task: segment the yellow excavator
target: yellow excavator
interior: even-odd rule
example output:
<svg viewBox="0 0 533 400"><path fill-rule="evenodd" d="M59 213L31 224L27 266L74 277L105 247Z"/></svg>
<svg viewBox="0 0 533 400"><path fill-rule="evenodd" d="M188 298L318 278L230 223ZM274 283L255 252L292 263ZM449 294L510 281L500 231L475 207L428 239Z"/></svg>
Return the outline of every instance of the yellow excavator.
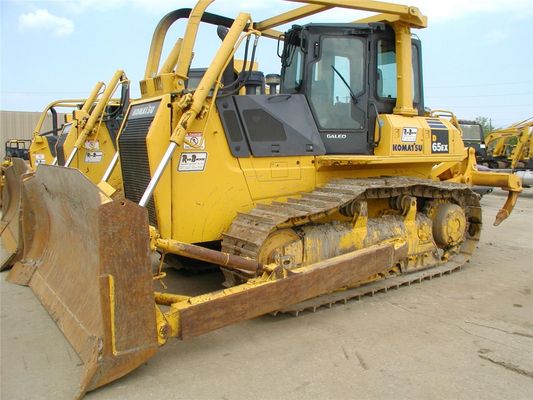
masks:
<svg viewBox="0 0 533 400"><path fill-rule="evenodd" d="M483 147L480 152L476 149L477 160L479 168L487 171L492 170L498 172L511 172L520 177L523 187L533 187L533 117L528 119L515 123L507 127L491 131L481 142ZM477 128L481 131L481 126L470 126Z"/></svg>
<svg viewBox="0 0 533 400"><path fill-rule="evenodd" d="M533 142L532 138L533 130L533 117L504 128L495 130L490 132L484 140L488 150L487 159L492 162L491 167L501 169L505 168L518 169L523 169L527 165L533 154Z"/></svg>
<svg viewBox="0 0 533 400"><path fill-rule="evenodd" d="M533 187L533 117L513 124L508 127L500 129L490 132L485 139L487 151L486 157L477 161L481 164L493 169L508 172L513 172L521 178L524 186Z"/></svg>
<svg viewBox="0 0 533 400"><path fill-rule="evenodd" d="M59 100L48 105L41 115L34 132L34 136L29 149L29 166L23 159L12 157L3 169L4 182L0 239L0 271L9 268L23 255L23 241L21 227L21 218L22 196L21 187L23 176L41 165L56 164L77 168L92 182L105 184L109 194L121 189L120 167L116 165L116 136L129 102L129 83L123 71L118 70L103 91L104 83L98 82L86 100ZM75 108L65 124L59 127L56 110L65 107ZM52 114L52 132L40 132L48 112ZM120 100L112 99L113 94L119 85L123 88ZM114 159L114 168L106 171ZM69 158L64 160L67 153Z"/></svg>
<svg viewBox="0 0 533 400"><path fill-rule="evenodd" d="M305 5L257 22L246 11L230 18L205 12L213 0L199 0L194 8L173 11L160 20L153 37L139 99L131 103L117 139L125 199L114 200L75 169L44 165L24 180L24 258L9 272L9 281L30 286L86 365L78 396L121 377L145 362L172 337L185 339L270 312L301 310L360 296L372 282L388 287L457 270L471 257L479 240L482 223L480 197L471 190L472 185L499 186L508 191L507 200L496 217L496 225L509 216L522 188L519 178L511 174L477 172L474 152L464 148L459 128L445 118L424 116L422 81L421 42L410 30L427 27L427 19L417 8L370 0L292 0ZM226 277L226 288L194 297L154 289L154 280L164 279L164 270L152 267L150 252L179 256L221 265ZM266 94L239 94L251 74L259 38L279 40L281 63L280 89ZM222 43L193 91L186 88L199 23L215 24ZM294 25L283 34L276 27L335 8L365 10L379 13L352 23ZM178 40L160 69L161 51L167 30L177 19L188 19L183 39ZM245 46L243 75L235 77L232 57L240 46Z"/></svg>

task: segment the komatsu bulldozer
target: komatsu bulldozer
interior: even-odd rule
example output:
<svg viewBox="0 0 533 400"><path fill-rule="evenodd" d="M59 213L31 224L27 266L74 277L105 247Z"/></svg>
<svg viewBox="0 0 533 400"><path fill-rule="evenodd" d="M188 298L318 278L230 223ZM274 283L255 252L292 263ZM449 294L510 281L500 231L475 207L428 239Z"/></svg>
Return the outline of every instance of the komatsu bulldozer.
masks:
<svg viewBox="0 0 533 400"><path fill-rule="evenodd" d="M139 99L131 103L117 139L125 199L113 200L75 169L43 165L24 181L24 258L9 272L10 281L29 285L86 364L78 396L123 376L145 362L172 337L186 339L243 320L290 309L299 310L350 298L365 291L366 282L383 282L384 287L453 271L469 260L479 240L482 223L480 199L471 189L472 185L499 186L508 191L508 199L496 217L496 225L509 216L521 190L520 180L512 174L477 172L474 151L465 149L458 128L445 118L425 117L420 42L410 30L427 27L426 17L415 7L368 0L293 0L304 5L259 22L243 11L234 19L205 12L213 0L200 0L194 8L173 11L160 20L153 37ZM220 265L226 274L226 289L193 297L154 289L154 281L164 279L164 270L151 267L150 252L190 258ZM280 41L281 75L280 90L266 94L239 94L254 63L259 37ZM213 59L193 91L186 88L199 23L214 24L222 41ZM337 7L379 13L355 22L294 25L283 34L275 27ZM159 69L167 29L178 19L187 19L187 28ZM235 77L232 57L240 46L245 46L243 75Z"/></svg>
<svg viewBox="0 0 533 400"><path fill-rule="evenodd" d="M61 121L59 112L66 110L65 119L70 120L70 112L83 107L88 99L63 99L54 101L47 105L41 114L32 134L32 138L28 150L28 160L30 164L30 168L34 170L39 164L52 164L56 156L56 143L64 127L66 121ZM43 129L47 116L51 117L52 130L48 131L44 131Z"/></svg>
<svg viewBox="0 0 533 400"><path fill-rule="evenodd" d="M58 100L48 105L42 113L34 132L33 139L29 148L29 166L21 158L11 158L3 170L4 181L0 238L0 271L9 268L23 255L23 241L21 227L22 192L20 188L24 175L44 164L56 164L70 166L79 170L92 182L96 184L102 181L101 186L105 185L108 194L114 194L115 190L121 191L121 182L120 167L115 165L108 173L106 170L115 157L116 136L129 102L129 83L123 71L118 70L102 93L104 82L98 82L86 100ZM74 108L73 114L64 125L59 126L56 109ZM43 124L49 111L52 115L52 132L41 132ZM111 98L118 85L122 86L121 100ZM65 154L69 155L67 160Z"/></svg>
<svg viewBox="0 0 533 400"><path fill-rule="evenodd" d="M28 157L19 157L24 154L8 152L6 143L6 156L1 167L2 180L1 184L2 202L2 211L0 231L0 257L2 261L0 271L12 266L13 255L18 251L20 255L22 239L19 230L19 224L21 197L21 177L43 163L53 163L55 156L55 146L60 133L63 128L59 119L58 110L76 109L85 103L86 99L72 99L70 100L58 100L48 104L42 112L34 130L30 143L25 152ZM50 114L52 127L51 131L44 131L45 121Z"/></svg>
<svg viewBox="0 0 533 400"><path fill-rule="evenodd" d="M100 97L96 97L94 103L88 109L79 111L74 113L74 121L70 124L66 124L56 146L57 152L56 165L71 166L81 171L94 183L99 183L116 155L116 140L119 129L129 104L129 81L123 70L117 70L106 86L101 81L96 85L92 92L98 93L98 87L106 87ZM120 168L115 168L110 176L105 179L111 186L117 188L121 188L120 175ZM121 95L119 100L111 98L119 86L121 86Z"/></svg>
<svg viewBox="0 0 533 400"><path fill-rule="evenodd" d="M88 99L70 99L68 100L57 100L47 105L41 113L40 117L34 130L28 152L28 159L31 169L35 170L38 165L43 164L53 164L56 159L56 146L58 139L63 131L65 124L72 121L71 113L79 109L89 106ZM43 131L43 125L46 119L47 115L51 115L52 127L50 131ZM65 117L65 121L60 121L60 116L57 111L66 111Z"/></svg>
<svg viewBox="0 0 533 400"><path fill-rule="evenodd" d="M60 123L59 119L58 110L77 108L86 101L82 99L77 100L58 100L51 103L43 110L33 132L31 140L9 139L5 145L5 157L1 166L2 179L1 186L1 196L3 197L5 182L4 175L5 169L9 167L13 164L12 159L18 158L28 162L33 154L33 166L40 163L52 163L55 157L55 146L58 137L63 127ZM49 131L44 131L45 122L48 115L51 119L52 129ZM25 173L28 168L27 163L19 163ZM5 209L3 213L5 216Z"/></svg>

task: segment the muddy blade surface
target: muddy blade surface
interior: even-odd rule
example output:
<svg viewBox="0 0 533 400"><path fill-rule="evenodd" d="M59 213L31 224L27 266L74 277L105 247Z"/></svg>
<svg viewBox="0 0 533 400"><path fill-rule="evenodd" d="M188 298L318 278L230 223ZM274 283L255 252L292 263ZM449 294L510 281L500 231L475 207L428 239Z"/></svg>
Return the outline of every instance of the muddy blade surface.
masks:
<svg viewBox="0 0 533 400"><path fill-rule="evenodd" d="M10 268L14 262L18 260L22 254L22 248L23 244L20 219L21 217L21 183L22 175L30 171L24 159L12 158L12 165L4 169L5 184L3 191L2 216L0 230L1 228L0 239L0 271Z"/></svg>
<svg viewBox="0 0 533 400"><path fill-rule="evenodd" d="M36 174L24 182L24 205L25 209L24 230L24 259L16 264L8 277L10 281L29 285L79 355L86 367L80 386L80 395L125 375L151 357L157 349L155 310L149 249L148 220L146 210L128 201L112 201L77 170L62 167L40 166Z"/></svg>

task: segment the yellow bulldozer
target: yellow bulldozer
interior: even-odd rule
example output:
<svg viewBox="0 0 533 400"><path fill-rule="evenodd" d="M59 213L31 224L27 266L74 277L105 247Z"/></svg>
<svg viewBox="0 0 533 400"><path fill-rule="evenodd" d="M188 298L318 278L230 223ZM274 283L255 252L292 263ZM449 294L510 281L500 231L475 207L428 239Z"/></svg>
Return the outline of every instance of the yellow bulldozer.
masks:
<svg viewBox="0 0 533 400"><path fill-rule="evenodd" d="M54 101L47 105L41 113L40 117L34 130L28 152L29 167L34 171L40 164L54 164L56 161L56 147L59 137L62 135L65 124L72 123L72 113L76 110L85 109L91 105L92 101L88 98L86 99L64 99ZM43 131L43 126L48 115L51 115L52 127L52 131ZM65 112L64 121L60 121L60 115L57 113L62 111Z"/></svg>
<svg viewBox="0 0 533 400"><path fill-rule="evenodd" d="M2 190L3 195L0 240L0 271L9 268L23 255L23 241L21 227L22 192L21 187L23 176L41 165L48 164L70 166L79 170L93 183L101 182L107 189L108 194L121 190L121 178L120 169L116 160L116 137L129 102L129 83L123 71L118 70L103 91L104 83L98 82L86 100L60 100L50 103L42 112L33 134L33 138L29 147L29 166L22 158L10 157L2 168L4 184ZM65 124L59 125L57 109L73 108L72 116L68 116ZM49 112L52 116L52 132L42 132L42 127ZM112 95L120 84L122 91L121 99L113 99ZM114 159L113 167L107 171ZM65 154L69 155L67 160Z"/></svg>
<svg viewBox="0 0 533 400"><path fill-rule="evenodd" d="M193 8L173 11L160 20L153 37L144 79L140 82L142 97L131 103L117 138L125 199L112 199L75 169L43 165L23 181L25 254L9 273L9 281L30 286L86 365L78 396L121 377L145 362L172 337L185 339L267 313L311 308L360 295L368 282L383 282L384 287L454 271L469 260L481 235L482 217L479 196L470 189L474 185L499 186L508 191L508 198L496 217L496 225L509 216L522 188L519 178L511 174L477 172L474 152L464 148L459 128L445 118L424 116L421 43L410 30L427 27L427 18L415 7L368 0L293 0L304 5L257 22L246 11L230 18L205 12L213 0L200 0ZM151 252L161 253L161 264L173 255L216 264L224 271L226 288L197 296L154 290L154 281L164 280L165 271L152 265ZM260 37L279 41L281 63L280 86L266 94L239 93L248 85ZM200 23L214 24L222 41L211 63L192 91L186 87ZM274 28L333 8L365 10L378 13L356 22L294 25L284 33ZM159 69L165 36L171 24L186 18L186 30ZM234 74L233 55L243 45L245 52L242 74Z"/></svg>
<svg viewBox="0 0 533 400"><path fill-rule="evenodd" d="M57 140L64 127L60 122L58 111L78 109L86 104L86 99L72 99L68 100L58 100L48 104L42 112L33 132L29 145L25 142L21 147L18 140L9 140L6 144L6 155L1 167L2 180L1 185L2 211L0 231L1 244L0 249L1 271L12 265L14 253L21 253L22 248L18 246L22 243L21 233L19 229L19 224L21 200L21 177L41 164L52 164L55 160ZM51 117L52 130L48 131L43 130L47 116Z"/></svg>
<svg viewBox="0 0 533 400"><path fill-rule="evenodd" d="M30 158L33 158L32 163L34 169L37 164L43 163L47 163L51 164L55 158L55 146L59 135L63 127L60 123L58 111L78 108L85 103L85 99L73 99L69 100L58 100L48 104L42 112L32 134L32 139L27 140L23 139L9 139L5 144L5 156L1 166L2 180L0 196L3 198L4 187L5 183L4 174L5 169L13 164L13 159L17 158L30 163ZM52 128L50 131L44 131L46 116L50 116ZM27 163L18 162L25 172L28 168Z"/></svg>

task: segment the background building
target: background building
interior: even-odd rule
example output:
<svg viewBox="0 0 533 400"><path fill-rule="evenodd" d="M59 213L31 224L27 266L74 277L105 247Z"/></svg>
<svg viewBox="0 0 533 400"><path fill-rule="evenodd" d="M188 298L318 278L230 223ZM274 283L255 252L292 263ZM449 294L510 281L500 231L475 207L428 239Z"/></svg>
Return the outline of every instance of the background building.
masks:
<svg viewBox="0 0 533 400"><path fill-rule="evenodd" d="M3 159L5 155L5 144L8 139L31 139L35 128L42 112L10 111L0 111L0 158ZM52 130L52 120L51 113L48 114L40 132L44 133ZM58 120L60 124L64 121L64 114L58 114Z"/></svg>

